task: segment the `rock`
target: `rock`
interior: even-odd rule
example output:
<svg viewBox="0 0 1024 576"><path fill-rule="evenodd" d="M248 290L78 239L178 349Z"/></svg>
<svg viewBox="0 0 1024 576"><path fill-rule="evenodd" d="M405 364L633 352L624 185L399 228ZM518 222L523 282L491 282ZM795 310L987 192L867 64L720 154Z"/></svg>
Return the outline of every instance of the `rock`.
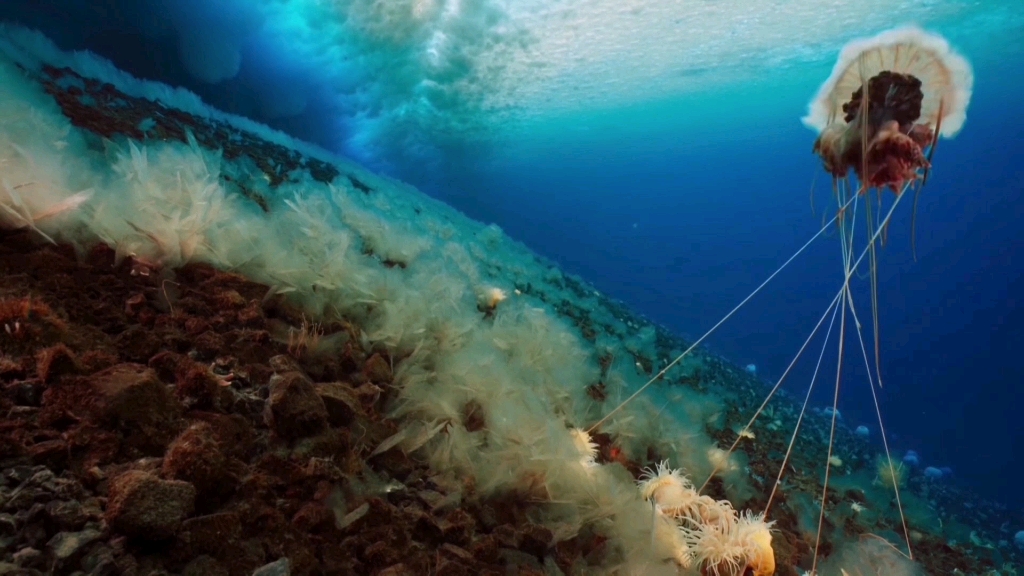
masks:
<svg viewBox="0 0 1024 576"><path fill-rule="evenodd" d="M404 551L397 550L393 545L385 541L376 541L365 547L362 553L362 556L368 564L375 566L389 566L398 563L403 559Z"/></svg>
<svg viewBox="0 0 1024 576"><path fill-rule="evenodd" d="M13 576L22 572L21 568L14 564L0 561L0 576Z"/></svg>
<svg viewBox="0 0 1024 576"><path fill-rule="evenodd" d="M138 471L128 471L111 480L109 497L106 514L106 521L116 530L128 536L150 540L159 540L169 538L177 532L183 520L192 514L195 505L196 491L192 485L186 482L174 480L163 480L152 474Z"/></svg>
<svg viewBox="0 0 1024 576"><path fill-rule="evenodd" d="M52 537L46 545L55 559L62 564L81 552L87 546L101 537L101 531L94 529L86 529L79 532L59 532Z"/></svg>
<svg viewBox="0 0 1024 576"><path fill-rule="evenodd" d="M443 533L443 537L445 541L456 545L463 546L467 545L470 541L472 537L475 525L475 521L471 515L461 509L455 509L445 517L439 525Z"/></svg>
<svg viewBox="0 0 1024 576"><path fill-rule="evenodd" d="M377 576L415 576L415 572L403 563L399 563L386 568L377 573Z"/></svg>
<svg viewBox="0 0 1024 576"><path fill-rule="evenodd" d="M234 483L227 470L227 459L214 435L213 426L204 422L199 422L189 427L171 443L163 460L162 473L167 478L189 482L194 486L199 498L216 498L228 493L232 490Z"/></svg>
<svg viewBox="0 0 1024 576"><path fill-rule="evenodd" d="M115 340L116 345L124 358L134 362L144 362L161 350L163 343L158 335L151 330L147 329L140 325L134 324L124 330Z"/></svg>
<svg viewBox="0 0 1024 576"><path fill-rule="evenodd" d="M317 394L311 382L299 372L289 372L272 378L270 384L270 394L264 412L264 420L278 436L287 440L294 440L313 435L323 430L327 423L328 414L324 402Z"/></svg>
<svg viewBox="0 0 1024 576"><path fill-rule="evenodd" d="M350 387L343 383L335 382L333 383L319 383L314 386L316 392L322 400L326 408L329 422L332 426L348 426L361 410L358 400Z"/></svg>
<svg viewBox="0 0 1024 576"><path fill-rule="evenodd" d="M342 459L349 449L349 430L329 428L314 436L303 439L294 443L292 453L294 457L302 459L315 458L337 458Z"/></svg>
<svg viewBox="0 0 1024 576"><path fill-rule="evenodd" d="M165 350L156 354L149 359L147 364L151 369L155 370L159 378L163 381L169 383L174 383L179 372L183 371L195 362L181 354L171 351Z"/></svg>
<svg viewBox="0 0 1024 576"><path fill-rule="evenodd" d="M213 360L220 351L224 349L226 343L223 337L219 334L211 330L204 332L194 339L193 343L197 358L205 362Z"/></svg>
<svg viewBox="0 0 1024 576"><path fill-rule="evenodd" d="M290 372L300 372L301 368L292 356L283 354L279 354L272 357L268 360L268 364L273 371L278 374L284 374Z"/></svg>
<svg viewBox="0 0 1024 576"><path fill-rule="evenodd" d="M181 576L229 576L229 571L215 559L207 555L202 555L195 558L186 565Z"/></svg>
<svg viewBox="0 0 1024 576"><path fill-rule="evenodd" d="M369 381L374 384L387 384L391 382L393 377L390 365L379 353L374 353L366 362L363 367L363 372Z"/></svg>
<svg viewBox="0 0 1024 576"><path fill-rule="evenodd" d="M14 535L17 530L17 524L14 516L6 513L0 513L0 536Z"/></svg>
<svg viewBox="0 0 1024 576"><path fill-rule="evenodd" d="M189 365L181 365L176 379L175 396L188 409L220 409L224 406L230 405L230 391L223 388L215 376L207 366L197 363Z"/></svg>
<svg viewBox="0 0 1024 576"><path fill-rule="evenodd" d="M105 544L99 544L91 549L83 558L80 563L80 567L90 576L114 576L119 573L117 562L112 549Z"/></svg>
<svg viewBox="0 0 1024 576"><path fill-rule="evenodd" d="M520 542L519 549L540 558L544 556L554 540L554 536L551 530L543 526L535 524L529 524L520 532Z"/></svg>
<svg viewBox="0 0 1024 576"><path fill-rule="evenodd" d="M249 420L237 414L228 415L209 412L194 412L189 415L194 422L199 421L205 422L212 427L213 435L219 443L221 448L229 458L235 458L247 460L252 456L257 438L256 432Z"/></svg>
<svg viewBox="0 0 1024 576"><path fill-rule="evenodd" d="M321 502L308 502L300 508L298 512L291 518L291 524L303 533L317 533L328 530L334 526L335 522L335 517L331 510L327 509Z"/></svg>
<svg viewBox="0 0 1024 576"><path fill-rule="evenodd" d="M218 292L214 297L215 302L222 308L243 308L248 302L244 297L235 290L231 289L228 289Z"/></svg>
<svg viewBox="0 0 1024 576"><path fill-rule="evenodd" d="M470 546L470 550L476 560L486 564L492 564L497 563L500 557L501 546L498 537L492 534L487 534L476 539Z"/></svg>
<svg viewBox="0 0 1024 576"><path fill-rule="evenodd" d="M73 500L69 501L51 501L46 506L46 513L50 520L62 530L75 531L81 529L89 519L89 515L83 506L78 501Z"/></svg>
<svg viewBox="0 0 1024 576"><path fill-rule="evenodd" d="M63 440L59 439L55 439L37 443L28 447L28 455L34 463L50 466L57 468L62 468L66 465L69 451L67 443Z"/></svg>
<svg viewBox="0 0 1024 576"><path fill-rule="evenodd" d="M12 467L3 471L3 475L4 479L15 485L24 483L26 481L33 478L37 473L46 469L44 468L21 465ZM53 477L52 472L49 472L50 477Z"/></svg>
<svg viewBox="0 0 1024 576"><path fill-rule="evenodd" d="M274 562L265 565L257 569L253 572L253 576L290 576L291 572L290 562L289 562L288 558L282 558Z"/></svg>
<svg viewBox="0 0 1024 576"><path fill-rule="evenodd" d="M236 324L248 328L262 328L266 323L265 316L259 301L254 301L238 312Z"/></svg>
<svg viewBox="0 0 1024 576"><path fill-rule="evenodd" d="M507 548L504 548L499 551L499 560L511 569L515 570L511 573L522 574L531 571L542 573L542 567L536 556L516 550Z"/></svg>
<svg viewBox="0 0 1024 576"><path fill-rule="evenodd" d="M414 514L406 514L414 517L413 528L413 536L417 541L426 543L431 546L437 546L443 539L443 532L436 519L430 515L417 510Z"/></svg>
<svg viewBox="0 0 1024 576"><path fill-rule="evenodd" d="M31 547L25 547L12 555L15 564L20 567L23 568L32 566L37 563L42 559L43 555L41 551Z"/></svg>
<svg viewBox="0 0 1024 576"><path fill-rule="evenodd" d="M64 375L74 373L79 370L74 353L65 344L58 344L45 349L37 353L37 373L41 382L46 383L52 382Z"/></svg>
<svg viewBox="0 0 1024 576"><path fill-rule="evenodd" d="M207 554L220 557L222 551L237 545L242 533L241 523L238 515L232 512L222 512L188 519L182 523L178 536L178 542L186 551L189 556Z"/></svg>
<svg viewBox="0 0 1024 576"><path fill-rule="evenodd" d="M61 418L65 412L84 416L93 423L119 430L125 437L126 443L146 454L159 455L178 432L180 405L168 390L159 380L153 370L139 364L122 363L85 378L79 377L64 378L59 384L48 388L43 397L44 408L56 413L54 417Z"/></svg>
<svg viewBox="0 0 1024 576"><path fill-rule="evenodd" d="M518 548L518 535L514 527L509 524L503 524L496 527L492 530L492 535L496 537L501 547Z"/></svg>
<svg viewBox="0 0 1024 576"><path fill-rule="evenodd" d="M44 390L44 386L39 383L29 382L22 382L14 385L14 400L16 405L22 407L39 407L41 402L42 394Z"/></svg>

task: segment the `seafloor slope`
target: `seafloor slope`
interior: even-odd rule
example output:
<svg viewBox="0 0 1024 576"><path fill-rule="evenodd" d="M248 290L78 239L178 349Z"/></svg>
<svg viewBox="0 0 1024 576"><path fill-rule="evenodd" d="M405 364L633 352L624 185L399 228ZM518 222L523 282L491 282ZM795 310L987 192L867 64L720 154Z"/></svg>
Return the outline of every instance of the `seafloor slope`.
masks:
<svg viewBox="0 0 1024 576"><path fill-rule="evenodd" d="M594 431L595 455L581 451L573 428L589 428L687 345L502 235L412 190L256 125L206 109L194 96L127 77L92 56L60 54L40 36L7 27L0 36L0 379L0 574L249 574L267 564L264 574L694 574L685 546L655 521L634 483L643 469L666 459L699 483L719 467L705 492L740 509L763 510L795 421L797 405L781 397L732 456L724 452L766 392L762 383L729 363L698 350L649 392ZM906 562L868 533L898 540L903 530L869 444L841 428L821 548L823 574L899 574ZM1015 562L1002 512L947 485L927 483L912 471L902 480L915 557L929 575L1011 573ZM770 515L777 575L800 574L811 566L829 419L811 414Z"/></svg>

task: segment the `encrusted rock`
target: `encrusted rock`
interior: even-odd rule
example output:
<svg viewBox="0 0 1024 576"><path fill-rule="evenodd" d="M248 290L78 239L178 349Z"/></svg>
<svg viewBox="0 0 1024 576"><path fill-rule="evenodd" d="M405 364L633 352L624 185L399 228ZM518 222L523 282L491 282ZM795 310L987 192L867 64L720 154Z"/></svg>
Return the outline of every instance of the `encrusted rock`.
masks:
<svg viewBox="0 0 1024 576"><path fill-rule="evenodd" d="M206 554L217 556L223 550L236 544L241 537L242 531L241 523L238 515L232 512L221 512L188 519L183 522L177 537L179 543L187 552L191 556Z"/></svg>
<svg viewBox="0 0 1024 576"><path fill-rule="evenodd" d="M37 373L41 382L46 383L54 381L64 375L76 372L78 368L74 353L65 344L59 344L45 349L37 353Z"/></svg>
<svg viewBox="0 0 1024 576"><path fill-rule="evenodd" d="M316 392L322 400L326 408L329 423L334 426L348 426L361 410L359 402L353 391L348 385L337 382L332 383L319 383L314 386Z"/></svg>
<svg viewBox="0 0 1024 576"><path fill-rule="evenodd" d="M273 377L270 384L270 393L264 413L265 422L271 427L278 436L288 440L294 440L313 435L323 430L327 423L328 414L323 400L317 394L311 382L299 372L289 372Z"/></svg>
<svg viewBox="0 0 1024 576"><path fill-rule="evenodd" d="M292 356L283 354L272 356L268 361L271 369L278 374L284 374L290 372L297 372L301 370L300 366Z"/></svg>
<svg viewBox="0 0 1024 576"><path fill-rule="evenodd" d="M531 524L524 527L520 533L520 542L519 549L535 556L539 558L544 556L553 541L554 536L551 530L543 526L535 524Z"/></svg>
<svg viewBox="0 0 1024 576"><path fill-rule="evenodd" d="M227 470L227 459L214 435L213 426L204 422L200 422L192 425L172 442L163 460L162 473L167 478L189 482L194 486L199 498L219 497L229 492L233 487L233 480Z"/></svg>
<svg viewBox="0 0 1024 576"><path fill-rule="evenodd" d="M73 413L86 416L95 423L121 430L128 444L148 454L160 454L177 432L180 406L169 391L159 380L154 371L140 364L121 363L87 378L65 378L59 385L49 388L44 395L43 405L52 411Z"/></svg>
<svg viewBox="0 0 1024 576"><path fill-rule="evenodd" d="M369 357L364 365L363 371L369 382L376 384L386 384L391 382L393 377L390 365L380 354L376 353Z"/></svg>
<svg viewBox="0 0 1024 576"><path fill-rule="evenodd" d="M461 546L467 545L471 539L473 534L475 523L474 518L462 509L455 509L445 517L439 525L443 533L443 538L447 542Z"/></svg>
<svg viewBox="0 0 1024 576"><path fill-rule="evenodd" d="M152 474L138 471L127 471L111 481L106 520L116 530L129 536L152 540L166 539L174 535L184 519L191 515L194 509L196 494L195 488L190 483L174 480L163 480Z"/></svg>

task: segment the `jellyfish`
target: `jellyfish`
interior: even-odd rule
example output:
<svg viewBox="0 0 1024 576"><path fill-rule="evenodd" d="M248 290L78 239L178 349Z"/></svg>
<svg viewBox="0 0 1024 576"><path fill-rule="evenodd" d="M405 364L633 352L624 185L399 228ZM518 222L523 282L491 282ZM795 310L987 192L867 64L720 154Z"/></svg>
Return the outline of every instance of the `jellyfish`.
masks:
<svg viewBox="0 0 1024 576"><path fill-rule="evenodd" d="M842 51L832 73L812 101L802 122L819 133L813 149L834 181L846 180L852 171L860 182L859 193L889 188L898 195L917 182L926 180L938 137L951 138L959 132L964 123L973 85L973 73L968 61L952 50L947 41L940 36L909 26L884 32L872 38L850 42Z"/></svg>
<svg viewBox="0 0 1024 576"><path fill-rule="evenodd" d="M969 62L953 50L944 38L912 26L885 31L871 38L852 41L844 47L833 70L811 102L803 123L819 133L812 148L831 177L838 210L834 220L838 228L844 272L842 287L826 315L832 313L832 323L838 319L839 366L843 361L848 316L861 350L885 452L884 465L892 475L895 470L882 419L876 388L882 387L877 289L877 246L885 243L885 233L896 207L909 190L914 192L911 228L912 249L918 196L928 179L939 137L952 138L962 129L973 87L973 73ZM865 345L850 280L867 255L874 347L874 370ZM907 555L912 559L911 541L897 484L893 486L907 544ZM864 212L866 245L862 249L855 247L857 211ZM814 550L813 573L817 563L824 509L823 505ZM833 415L828 457L831 461L836 420ZM822 502L827 498L829 467L826 463ZM833 411L838 400L840 372L837 367ZM895 193L887 209L883 212L885 190Z"/></svg>
<svg viewBox="0 0 1024 576"><path fill-rule="evenodd" d="M914 26L907 26L886 31L870 38L854 40L844 47L831 74L811 101L803 123L819 133L812 148L831 177L839 209L838 224L848 265L854 255L846 252L853 247L853 226L845 212L860 197L865 198L863 211L866 216L873 311L876 315L876 239L884 243L889 217L904 192L914 189L911 229L911 243L916 256L914 242L918 195L928 178L939 137L952 138L962 129L973 88L973 71L968 61L953 50L944 38ZM884 218L881 212L882 190L893 191L897 198ZM869 193L877 190L876 207L878 213L873 213ZM850 174L855 175L857 186L851 186ZM879 349L875 331L876 356Z"/></svg>

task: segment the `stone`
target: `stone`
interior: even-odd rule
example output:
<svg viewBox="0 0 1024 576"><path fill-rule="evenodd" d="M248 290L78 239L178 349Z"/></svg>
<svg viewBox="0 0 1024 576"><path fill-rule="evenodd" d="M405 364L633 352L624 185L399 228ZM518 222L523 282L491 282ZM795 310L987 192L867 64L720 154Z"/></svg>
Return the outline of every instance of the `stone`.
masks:
<svg viewBox="0 0 1024 576"><path fill-rule="evenodd" d="M273 376L270 383L270 393L264 412L264 419L268 426L272 428L277 435L287 440L295 440L317 434L326 427L328 415L324 402L317 394L313 385L304 375L298 372L289 372L282 375Z"/></svg>
<svg viewBox="0 0 1024 576"><path fill-rule="evenodd" d="M323 402L327 411L329 423L333 426L348 426L361 411L359 402L351 388L345 384L338 382L319 383L314 386L316 392Z"/></svg>
<svg viewBox="0 0 1024 576"><path fill-rule="evenodd" d="M279 560L265 565L257 569L253 572L253 576L291 576L291 570L289 558L280 558Z"/></svg>
<svg viewBox="0 0 1024 576"><path fill-rule="evenodd" d="M162 466L162 474L167 478L189 482L195 487L198 497L203 498L220 496L230 491L233 483L226 469L227 459L222 450L220 444L215 437L213 427L204 421L192 425L172 442L165 455Z"/></svg>
<svg viewBox="0 0 1024 576"><path fill-rule="evenodd" d="M139 471L128 471L111 480L106 519L112 528L128 536L148 540L161 540L173 536L180 527L183 520L192 514L195 504L196 490L190 483L176 480L163 480L153 474Z"/></svg>
<svg viewBox="0 0 1024 576"><path fill-rule="evenodd" d="M47 544L47 547L53 556L59 563L63 563L74 556L78 554L87 546L101 537L101 531L93 529L86 529L79 532L59 532L52 537Z"/></svg>
<svg viewBox="0 0 1024 576"><path fill-rule="evenodd" d="M93 423L121 431L127 444L148 455L160 455L169 443L177 434L181 406L153 370L140 364L122 363L87 377L65 377L56 385L49 387L43 396L44 408L59 417L66 412L84 416Z"/></svg>

